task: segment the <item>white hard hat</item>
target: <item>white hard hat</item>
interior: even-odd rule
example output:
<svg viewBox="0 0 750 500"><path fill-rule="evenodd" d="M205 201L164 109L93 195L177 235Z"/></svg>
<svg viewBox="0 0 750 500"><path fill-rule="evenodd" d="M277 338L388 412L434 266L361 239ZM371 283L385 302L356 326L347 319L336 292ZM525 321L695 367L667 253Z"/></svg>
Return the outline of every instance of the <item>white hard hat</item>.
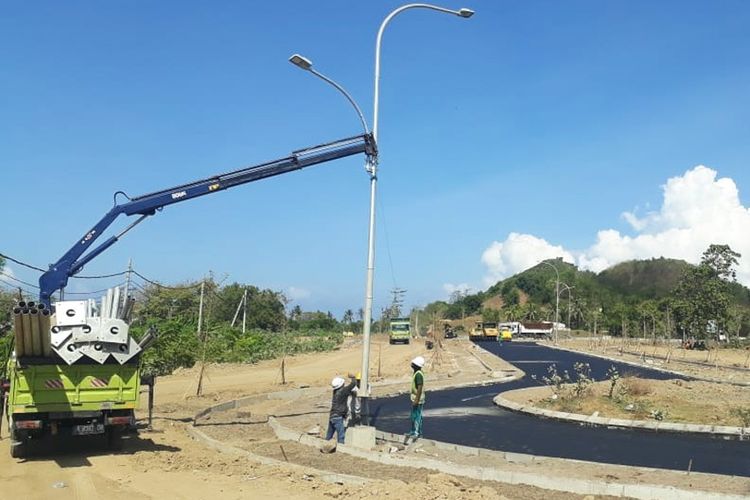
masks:
<svg viewBox="0 0 750 500"><path fill-rule="evenodd" d="M345 384L345 380L340 377L336 377L332 379L331 384L331 385L334 390L339 388L343 386Z"/></svg>
<svg viewBox="0 0 750 500"><path fill-rule="evenodd" d="M425 363L425 359L421 356L416 356L411 362L412 364L417 366L417 367L421 368L423 367Z"/></svg>

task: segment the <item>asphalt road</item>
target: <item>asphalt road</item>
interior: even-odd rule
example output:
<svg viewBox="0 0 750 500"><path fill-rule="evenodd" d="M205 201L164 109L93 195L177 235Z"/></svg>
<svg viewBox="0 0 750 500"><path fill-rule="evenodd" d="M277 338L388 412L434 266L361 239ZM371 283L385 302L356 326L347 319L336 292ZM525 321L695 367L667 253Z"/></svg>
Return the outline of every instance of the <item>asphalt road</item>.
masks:
<svg viewBox="0 0 750 500"><path fill-rule="evenodd" d="M429 373L426 381L427 397L424 413L424 436L429 439L497 450L616 464L682 470L687 470L691 458L693 471L733 475L750 476L750 442L693 435L581 426L575 423L550 420L504 410L493 404L492 399L498 392L537 385L530 375L545 376L550 365L554 363L559 371L566 370L573 374L573 364L578 361L590 363L595 380L603 380L608 367L615 365L621 374L632 374L655 379L678 378L673 375L584 355L554 349L531 343L483 343L479 345L525 371L526 375L523 379L509 383L438 391L429 391ZM378 429L395 433L405 433L410 429L408 395L371 400L372 421Z"/></svg>

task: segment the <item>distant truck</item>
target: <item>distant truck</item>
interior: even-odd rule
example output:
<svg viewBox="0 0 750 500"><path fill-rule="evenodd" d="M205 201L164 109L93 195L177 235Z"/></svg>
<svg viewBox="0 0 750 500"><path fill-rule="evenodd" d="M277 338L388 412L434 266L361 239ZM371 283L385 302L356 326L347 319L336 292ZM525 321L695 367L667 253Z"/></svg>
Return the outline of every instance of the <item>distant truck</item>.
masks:
<svg viewBox="0 0 750 500"><path fill-rule="evenodd" d="M411 336L410 318L395 318L390 320L389 339L389 343L392 344L400 343L409 344Z"/></svg>
<svg viewBox="0 0 750 500"><path fill-rule="evenodd" d="M550 322L533 322L527 321L519 322L508 322L500 323L501 330L506 330L510 332L512 336L518 338L529 337L533 338L544 337L550 337L553 332L554 323Z"/></svg>
<svg viewBox="0 0 750 500"><path fill-rule="evenodd" d="M494 322L476 322L475 326L470 332L470 340L488 340L497 341L499 337L498 323Z"/></svg>

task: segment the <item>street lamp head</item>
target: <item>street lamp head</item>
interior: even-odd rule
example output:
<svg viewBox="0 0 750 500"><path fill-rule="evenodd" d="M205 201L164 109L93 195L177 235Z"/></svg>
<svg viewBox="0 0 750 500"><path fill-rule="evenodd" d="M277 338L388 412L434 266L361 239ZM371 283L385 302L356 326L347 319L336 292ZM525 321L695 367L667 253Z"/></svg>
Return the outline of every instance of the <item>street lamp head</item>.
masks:
<svg viewBox="0 0 750 500"><path fill-rule="evenodd" d="M458 12L458 16L465 18L469 18L473 16L475 12L473 10L466 8L461 8Z"/></svg>
<svg viewBox="0 0 750 500"><path fill-rule="evenodd" d="M299 54L294 54L289 58L289 62L302 69L307 71L311 70L312 66L312 62L310 60Z"/></svg>

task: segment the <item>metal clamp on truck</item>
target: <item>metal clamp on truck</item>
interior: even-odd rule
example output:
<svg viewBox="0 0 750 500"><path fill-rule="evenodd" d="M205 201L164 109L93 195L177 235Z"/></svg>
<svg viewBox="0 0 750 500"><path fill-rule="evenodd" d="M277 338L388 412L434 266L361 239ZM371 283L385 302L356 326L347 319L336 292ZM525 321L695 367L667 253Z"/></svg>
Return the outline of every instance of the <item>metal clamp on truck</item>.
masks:
<svg viewBox="0 0 750 500"><path fill-rule="evenodd" d="M365 134L296 151L287 157L132 198L121 192L116 193L114 207L39 278L40 302L19 302L13 311L15 349L0 375L0 423L3 411L7 412L12 441L11 454L15 457L23 456L30 442L43 436L104 434L115 444L123 430L134 425L141 385L140 354L155 337L151 331L139 343L130 335L129 326L134 300L118 288L110 289L101 301L60 301L51 304L52 293L65 288L70 278L80 272L86 264L115 243L131 229L166 206L222 191L229 188L361 153L373 158L378 154L371 134ZM123 230L92 249L92 245L119 216L123 214L137 218ZM153 401L153 378L150 378L149 406ZM127 200L118 204L118 194Z"/></svg>

